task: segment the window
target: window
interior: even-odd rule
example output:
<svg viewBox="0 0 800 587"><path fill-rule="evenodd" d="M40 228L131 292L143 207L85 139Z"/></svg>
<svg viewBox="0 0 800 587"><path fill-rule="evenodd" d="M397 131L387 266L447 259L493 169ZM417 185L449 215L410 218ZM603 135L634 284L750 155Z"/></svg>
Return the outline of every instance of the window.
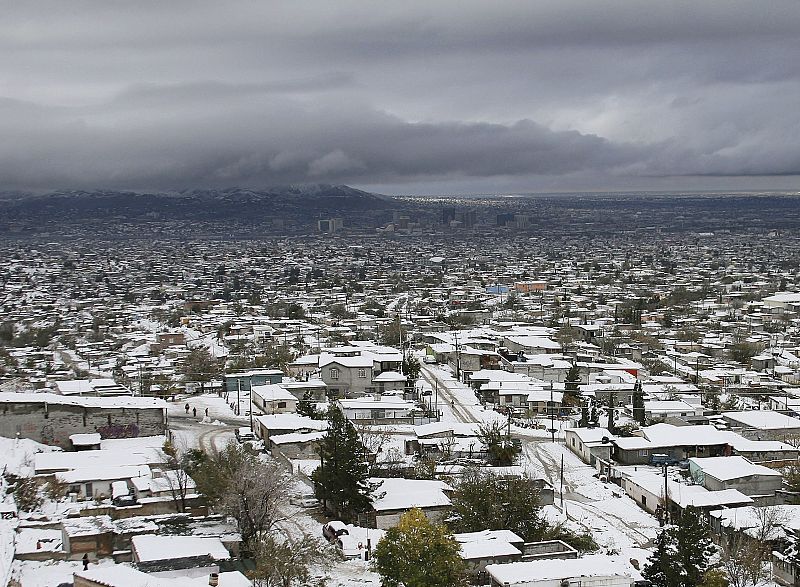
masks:
<svg viewBox="0 0 800 587"><path fill-rule="evenodd" d="M647 449L643 449L638 451L638 456L642 457L646 457L649 456L649 452Z"/></svg>
<svg viewBox="0 0 800 587"><path fill-rule="evenodd" d="M85 494L88 498L93 496L93 484L91 483L86 483L85 486Z"/></svg>
<svg viewBox="0 0 800 587"><path fill-rule="evenodd" d="M358 377L361 378L366 378L366 369L362 368L359 368L358 371Z"/></svg>
<svg viewBox="0 0 800 587"><path fill-rule="evenodd" d="M284 401L282 402L278 402L277 406L280 410L280 408L285 408L286 406L286 402Z"/></svg>
<svg viewBox="0 0 800 587"><path fill-rule="evenodd" d="M641 504L644 506L646 506L646 496L642 495L641 498Z"/></svg>
<svg viewBox="0 0 800 587"><path fill-rule="evenodd" d="M331 379L338 380L339 378L339 369L337 368L331 368L329 372L330 376Z"/></svg>

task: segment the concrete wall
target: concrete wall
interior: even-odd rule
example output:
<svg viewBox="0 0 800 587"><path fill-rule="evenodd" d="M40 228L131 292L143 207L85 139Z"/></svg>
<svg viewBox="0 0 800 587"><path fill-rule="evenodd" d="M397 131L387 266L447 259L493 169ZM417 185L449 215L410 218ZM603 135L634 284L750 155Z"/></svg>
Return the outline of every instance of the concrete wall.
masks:
<svg viewBox="0 0 800 587"><path fill-rule="evenodd" d="M704 486L711 491L717 491L727 489L735 489L746 495L773 495L777 490L781 489L783 480L781 476L753 475L746 477L722 481L706 473L704 476Z"/></svg>
<svg viewBox="0 0 800 587"><path fill-rule="evenodd" d="M401 516L409 510L401 510L399 511L384 511L375 513L375 522L374 527L381 529L390 529L398 524ZM425 515L431 522L442 523L450 513L451 507L420 508Z"/></svg>
<svg viewBox="0 0 800 587"><path fill-rule="evenodd" d="M101 438L130 438L134 437L164 435L166 426L164 409L158 408L100 408L38 402L10 402L0 405L0 436L11 438L18 436L49 445L55 445L68 450L72 448L69 436L78 433L100 433Z"/></svg>

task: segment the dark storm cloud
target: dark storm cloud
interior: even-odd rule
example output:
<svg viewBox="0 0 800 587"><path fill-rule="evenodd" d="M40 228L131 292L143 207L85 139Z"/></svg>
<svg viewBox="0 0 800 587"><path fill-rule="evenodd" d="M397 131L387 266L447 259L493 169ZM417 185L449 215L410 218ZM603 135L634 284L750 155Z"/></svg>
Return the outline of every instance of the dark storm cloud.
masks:
<svg viewBox="0 0 800 587"><path fill-rule="evenodd" d="M696 177L705 188L710 178L750 176L786 176L800 173L800 116L796 104L800 89L800 4L792 0L757 3L594 1L382 3L352 2L175 2L117 2L19 3L0 23L0 135L0 180L5 188L106 187L162 189L314 181L332 181L382 186L389 191L430 191L470 185L554 189L562 185L625 186L637 180Z"/></svg>

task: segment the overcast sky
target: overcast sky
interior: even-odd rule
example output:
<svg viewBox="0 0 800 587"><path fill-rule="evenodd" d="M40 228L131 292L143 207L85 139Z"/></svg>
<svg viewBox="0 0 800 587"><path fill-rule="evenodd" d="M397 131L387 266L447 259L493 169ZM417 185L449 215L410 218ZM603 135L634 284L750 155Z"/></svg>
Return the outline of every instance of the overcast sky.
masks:
<svg viewBox="0 0 800 587"><path fill-rule="evenodd" d="M345 183L388 193L497 193L510 191L750 189L797 189L800 172L800 4L799 0L709 1L467 1L216 0L207 2L38 0L34 2L4 2L0 24L0 189L109 188L165 190L200 187L258 186L312 182Z"/></svg>

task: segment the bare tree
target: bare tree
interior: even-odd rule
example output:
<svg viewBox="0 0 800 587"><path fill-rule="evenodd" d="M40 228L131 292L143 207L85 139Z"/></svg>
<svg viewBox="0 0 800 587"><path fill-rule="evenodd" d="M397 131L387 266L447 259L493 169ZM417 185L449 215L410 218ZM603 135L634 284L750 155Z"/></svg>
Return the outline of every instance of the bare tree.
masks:
<svg viewBox="0 0 800 587"><path fill-rule="evenodd" d="M163 477L168 487L177 512L185 512L187 507L187 496L191 490L195 488L195 484L186 469L188 465L189 458L188 451L185 446L181 444L180 446L173 441L168 440L164 443L162 451L167 455L166 467L167 467Z"/></svg>
<svg viewBox="0 0 800 587"><path fill-rule="evenodd" d="M331 567L338 556L332 546L325 543L318 538L305 534L295 538L284 532L275 532L264 536L255 543L253 551L256 568L249 575L254 583L254 587L292 587L296 585L310 585L314 571L324 571Z"/></svg>
<svg viewBox="0 0 800 587"><path fill-rule="evenodd" d="M753 587L761 582L761 580L767 578L768 573L765 569L762 553L763 549L761 544L754 540L738 533L728 539L722 551L720 563L728 578L731 587Z"/></svg>
<svg viewBox="0 0 800 587"><path fill-rule="evenodd" d="M278 523L287 518L281 511L281 506L287 502L291 478L287 470L275 461L264 461L255 456L245 461L246 465L229 478L229 482L220 500L219 505L222 511L236 520L241 534L243 543L247 545L262 541Z"/></svg>
<svg viewBox="0 0 800 587"><path fill-rule="evenodd" d="M768 570L766 564L772 551L771 542L778 538L778 530L789 521L789 516L787 511L779 506L752 507L754 519L753 525L747 528L740 529L724 543L721 561L722 565L728 575L732 587L752 587L768 577Z"/></svg>
<svg viewBox="0 0 800 587"><path fill-rule="evenodd" d="M766 551L770 551L768 543L778 538L775 533L791 520L788 512L780 506L767 506L754 508L754 513L756 522L756 526L747 533L765 547Z"/></svg>
<svg viewBox="0 0 800 587"><path fill-rule="evenodd" d="M361 442L367 450L369 454L376 455L381 452L390 438L390 432L387 430L378 429L367 424L355 423L355 429Z"/></svg>
<svg viewBox="0 0 800 587"><path fill-rule="evenodd" d="M451 436L443 437L438 446L442 459L445 460L452 458L453 449L456 443L455 437Z"/></svg>

